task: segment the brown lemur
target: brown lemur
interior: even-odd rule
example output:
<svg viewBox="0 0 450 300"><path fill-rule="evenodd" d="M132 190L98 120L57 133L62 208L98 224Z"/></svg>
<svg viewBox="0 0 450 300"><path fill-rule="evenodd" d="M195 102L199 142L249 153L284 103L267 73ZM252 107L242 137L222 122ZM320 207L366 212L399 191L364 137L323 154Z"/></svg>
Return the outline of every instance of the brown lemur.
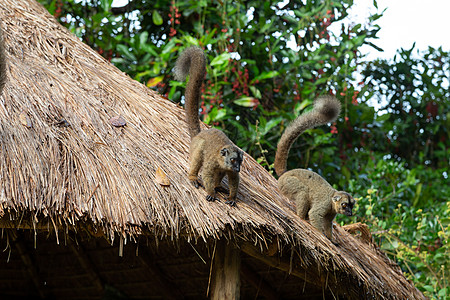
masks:
<svg viewBox="0 0 450 300"><path fill-rule="evenodd" d="M304 169L296 169L287 171L287 160L290 148L299 135L308 129L334 121L340 113L341 106L339 101L335 97L329 96L323 96L316 99L312 110L302 114L295 119L286 129L280 139L277 148L274 165L276 173L279 177L278 181L278 185L282 193L291 200L295 202L297 214L303 219L307 220L309 219L312 225L332 240L332 222L337 214L343 214L348 216L352 216L352 211L355 201L347 192L335 190L327 181L318 174L312 171Z"/></svg>
<svg viewBox="0 0 450 300"><path fill-rule="evenodd" d="M204 51L198 47L191 47L184 50L176 61L175 70L175 80L184 81L186 77L189 73L189 79L186 87L185 96L185 104L186 118L189 130L191 140L189 152L189 169L188 178L197 189L200 185L198 178L199 169L202 168L202 178L204 186L208 194L205 199L208 201L216 201L216 192L221 189L220 184L224 176L228 175L229 195L226 203L232 206L236 205L236 199L239 183L239 177L240 167L243 160L243 152L233 144L227 136L222 131L213 128L201 131L198 115L201 86L206 74L206 57Z"/></svg>
<svg viewBox="0 0 450 300"><path fill-rule="evenodd" d="M2 93L6 80L6 59L5 48L2 31L1 27L0 26L0 94Z"/></svg>

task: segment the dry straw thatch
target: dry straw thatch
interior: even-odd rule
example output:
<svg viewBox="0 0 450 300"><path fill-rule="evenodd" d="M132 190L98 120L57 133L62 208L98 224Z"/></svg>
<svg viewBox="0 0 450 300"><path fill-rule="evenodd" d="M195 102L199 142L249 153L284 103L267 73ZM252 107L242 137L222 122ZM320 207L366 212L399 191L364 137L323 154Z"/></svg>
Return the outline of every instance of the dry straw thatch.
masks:
<svg viewBox="0 0 450 300"><path fill-rule="evenodd" d="M35 0L1 0L0 5L0 18L6 44L8 67L8 80L0 100L0 141L1 145L0 174L0 224L4 227L22 227L55 229L60 228L75 228L82 223L91 223L95 230L102 230L112 238L118 234L123 237L133 237L144 233L179 240L211 240L225 236L245 248L244 240L262 248L277 237L279 249L291 247L298 265L306 269L312 265L321 283L353 297L372 297L384 299L422 299L423 297L384 256L371 245L360 241L338 227L335 233L339 246L335 246L309 225L294 214L292 205L278 192L275 179L254 160L246 154L241 172L241 182L237 208L228 207L223 201L212 203L205 201L205 190L193 188L187 179L188 134L183 109L174 104L125 75L61 26ZM161 168L170 180L170 186L159 185L156 171ZM127 122L125 127L111 126L111 118L120 116Z"/></svg>

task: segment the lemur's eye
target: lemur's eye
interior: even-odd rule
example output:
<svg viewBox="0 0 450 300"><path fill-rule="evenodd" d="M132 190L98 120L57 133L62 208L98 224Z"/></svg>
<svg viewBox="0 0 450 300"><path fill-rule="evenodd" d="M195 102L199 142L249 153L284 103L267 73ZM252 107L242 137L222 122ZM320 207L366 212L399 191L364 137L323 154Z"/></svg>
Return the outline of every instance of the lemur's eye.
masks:
<svg viewBox="0 0 450 300"><path fill-rule="evenodd" d="M342 207L345 208L347 207L347 203L342 203Z"/></svg>
<svg viewBox="0 0 450 300"><path fill-rule="evenodd" d="M231 158L231 162L234 164L236 161L237 160L233 158L232 160Z"/></svg>

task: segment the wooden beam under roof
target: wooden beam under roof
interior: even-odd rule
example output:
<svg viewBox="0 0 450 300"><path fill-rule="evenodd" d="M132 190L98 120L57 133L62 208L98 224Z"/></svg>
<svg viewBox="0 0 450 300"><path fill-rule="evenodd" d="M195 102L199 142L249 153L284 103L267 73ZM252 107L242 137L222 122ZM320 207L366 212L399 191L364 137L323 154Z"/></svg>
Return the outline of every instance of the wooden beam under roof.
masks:
<svg viewBox="0 0 450 300"><path fill-rule="evenodd" d="M223 240L219 240L216 242L213 260L211 284L211 294L210 299L213 300L227 299L232 300L236 300L240 298L240 288L241 284L240 279L240 271L241 265L240 250L237 248L230 242Z"/></svg>
<svg viewBox="0 0 450 300"><path fill-rule="evenodd" d="M13 243L16 248L25 267L27 272L29 275L38 293L40 298L43 299L47 298L48 294L45 286L43 281L40 276L32 258L29 253L26 246L22 241L18 233L13 230L8 230L8 235L12 240Z"/></svg>
<svg viewBox="0 0 450 300"><path fill-rule="evenodd" d="M95 268L92 262L87 254L84 250L81 245L76 245L68 238L68 245L72 252L75 256L82 267L88 275L94 287L99 294L103 294L104 290L104 286L105 286Z"/></svg>

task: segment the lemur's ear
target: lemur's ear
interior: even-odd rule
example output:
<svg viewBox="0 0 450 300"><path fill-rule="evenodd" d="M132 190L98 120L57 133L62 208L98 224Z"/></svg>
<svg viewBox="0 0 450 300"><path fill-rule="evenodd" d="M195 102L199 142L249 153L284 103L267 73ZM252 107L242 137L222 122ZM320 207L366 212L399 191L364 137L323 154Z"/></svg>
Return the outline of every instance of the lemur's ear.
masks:
<svg viewBox="0 0 450 300"><path fill-rule="evenodd" d="M228 155L228 149L226 148L222 148L220 151L221 155L224 156Z"/></svg>
<svg viewBox="0 0 450 300"><path fill-rule="evenodd" d="M339 201L341 198L341 196L337 195L338 196L333 196L332 200L335 202Z"/></svg>

